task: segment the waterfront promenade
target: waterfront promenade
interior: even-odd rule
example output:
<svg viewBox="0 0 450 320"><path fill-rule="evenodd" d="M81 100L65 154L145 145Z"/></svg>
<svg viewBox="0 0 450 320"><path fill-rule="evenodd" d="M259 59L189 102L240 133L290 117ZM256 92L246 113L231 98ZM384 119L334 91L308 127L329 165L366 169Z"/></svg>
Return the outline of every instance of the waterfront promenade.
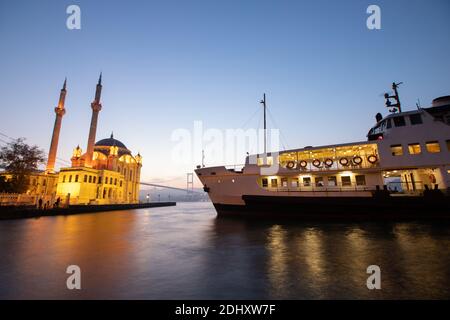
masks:
<svg viewBox="0 0 450 320"><path fill-rule="evenodd" d="M124 210L171 206L175 206L177 202L149 202L151 203L128 204L95 205L72 205L66 208L38 209L34 206L0 206L0 220L18 219L31 218L43 216L71 215L76 214L100 212L120 210Z"/></svg>

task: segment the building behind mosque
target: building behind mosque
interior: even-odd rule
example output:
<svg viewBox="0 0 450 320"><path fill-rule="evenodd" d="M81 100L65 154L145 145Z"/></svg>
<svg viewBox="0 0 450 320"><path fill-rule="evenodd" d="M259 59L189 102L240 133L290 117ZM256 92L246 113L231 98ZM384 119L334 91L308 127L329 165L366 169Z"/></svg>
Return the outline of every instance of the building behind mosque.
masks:
<svg viewBox="0 0 450 320"><path fill-rule="evenodd" d="M139 202L140 175L142 164L142 158L139 153L133 156L131 151L120 141L114 138L113 134L108 138L95 142L98 117L102 107L101 101L102 79L101 74L97 86L94 100L91 104L92 112L87 147L85 152L78 146L74 149L71 161L71 166L60 168L59 172L55 172L55 165L62 119L65 114L66 80L60 93L59 103L54 110L56 115L49 153L45 172L34 173L30 177L30 183L27 193L36 203L40 198L45 203L54 204L58 199L62 205L67 204L123 204Z"/></svg>

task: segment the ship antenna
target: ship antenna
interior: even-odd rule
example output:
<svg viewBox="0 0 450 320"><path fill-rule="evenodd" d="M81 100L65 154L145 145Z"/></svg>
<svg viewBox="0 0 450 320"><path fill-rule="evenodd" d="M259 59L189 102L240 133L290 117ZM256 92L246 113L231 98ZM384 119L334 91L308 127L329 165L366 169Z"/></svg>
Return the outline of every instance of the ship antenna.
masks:
<svg viewBox="0 0 450 320"><path fill-rule="evenodd" d="M267 136L266 131L267 130L266 123L266 96L264 92L263 96L263 100L262 100L259 102L263 105L264 115L264 154L266 154L266 136Z"/></svg>
<svg viewBox="0 0 450 320"><path fill-rule="evenodd" d="M418 97L416 104L417 109L420 110L421 108L420 100Z"/></svg>

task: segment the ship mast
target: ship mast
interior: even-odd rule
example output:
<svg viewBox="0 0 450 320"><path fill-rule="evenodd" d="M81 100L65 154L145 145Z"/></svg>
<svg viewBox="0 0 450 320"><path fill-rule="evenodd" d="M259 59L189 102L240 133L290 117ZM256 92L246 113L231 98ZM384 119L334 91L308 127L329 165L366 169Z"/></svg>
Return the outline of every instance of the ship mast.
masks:
<svg viewBox="0 0 450 320"><path fill-rule="evenodd" d="M266 96L264 92L263 96L263 100L262 100L259 102L263 105L264 115L264 153L265 155L267 150L266 140L266 136L267 136L266 132L267 128L266 125Z"/></svg>

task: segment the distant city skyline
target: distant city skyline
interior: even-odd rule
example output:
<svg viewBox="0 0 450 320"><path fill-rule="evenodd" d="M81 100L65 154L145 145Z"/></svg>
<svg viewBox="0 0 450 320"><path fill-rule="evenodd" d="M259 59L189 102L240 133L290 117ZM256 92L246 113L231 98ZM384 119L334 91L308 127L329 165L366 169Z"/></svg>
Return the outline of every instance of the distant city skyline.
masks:
<svg viewBox="0 0 450 320"><path fill-rule="evenodd" d="M0 50L2 54L0 61L0 105L2 117L1 133L13 138L26 137L28 143L37 145L48 152L59 93L65 78L67 82L66 114L63 119L57 157L69 162L73 150L78 144L85 152L88 136L92 102L99 73L103 72L102 112L100 112L96 140L109 137L111 132L131 150L143 156L142 181L184 187L187 174L199 163L177 164L172 162L171 155L174 144L170 135L179 128L193 130L194 121L201 121L206 128L261 128L262 109L259 103L263 93L267 94L268 106L277 123L269 122L270 128L278 125L287 148L361 141L374 123L376 112L387 113L382 94L389 90L393 81L404 82L399 91L404 110L414 109L418 98L423 106L429 106L433 98L450 94L450 62L448 58L450 26L447 21L450 5L447 0L421 1L221 1L160 1L1 1L0 6ZM67 8L72 3L81 8L81 30L70 30L66 28ZM368 30L366 9L371 3L381 7L381 30Z"/></svg>

